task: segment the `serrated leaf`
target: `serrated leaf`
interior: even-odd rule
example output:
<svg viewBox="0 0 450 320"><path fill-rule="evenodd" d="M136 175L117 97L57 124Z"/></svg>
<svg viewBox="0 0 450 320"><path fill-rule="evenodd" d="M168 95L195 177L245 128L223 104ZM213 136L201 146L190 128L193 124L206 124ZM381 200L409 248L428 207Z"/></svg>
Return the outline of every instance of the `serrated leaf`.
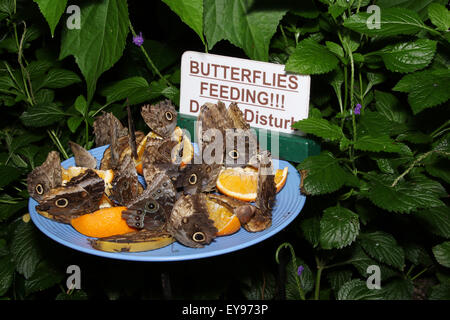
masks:
<svg viewBox="0 0 450 320"><path fill-rule="evenodd" d="M390 152L401 153L403 149L402 146L403 144L394 141L387 135L382 135L376 136L367 135L356 138L357 140L354 145L354 148L360 150L364 151L381 152Z"/></svg>
<svg viewBox="0 0 450 320"><path fill-rule="evenodd" d="M368 289L366 282L358 279L354 279L347 282L343 284L337 294L337 300L377 300L381 299L380 290L374 289L372 290Z"/></svg>
<svg viewBox="0 0 450 320"><path fill-rule="evenodd" d="M424 161L426 171L431 175L444 181L448 183L450 183L450 172L448 169L450 166L449 160L440 157L437 154L433 153L429 158Z"/></svg>
<svg viewBox="0 0 450 320"><path fill-rule="evenodd" d="M289 58L285 66L285 70L302 74L321 74L329 72L335 68L339 61L333 53L326 47L317 43L317 42L311 39L306 39L299 42L296 48Z"/></svg>
<svg viewBox="0 0 450 320"><path fill-rule="evenodd" d="M440 264L448 268L450 268L450 241L447 241L433 247L432 250L435 257L439 264Z"/></svg>
<svg viewBox="0 0 450 320"><path fill-rule="evenodd" d="M406 73L416 71L425 68L433 59L436 49L437 42L429 39L419 39L415 41L396 43L396 44L387 46L378 52L380 55L387 69L394 72Z"/></svg>
<svg viewBox="0 0 450 320"><path fill-rule="evenodd" d="M77 64L86 80L87 88L87 100L91 101L96 88L97 81L101 74L112 67L122 55L129 30L129 26L128 9L126 0L102 0L104 1L84 2L81 8L82 15L80 29L76 29L70 30L64 27L61 41L61 48L59 59L63 59L69 55L73 55Z"/></svg>
<svg viewBox="0 0 450 320"><path fill-rule="evenodd" d="M297 285L296 279L300 280L301 287L305 294L309 292L313 289L314 285L314 280L312 272L308 265L300 258L296 257L294 262L291 260L286 266L286 274L287 272L286 281L286 299L291 300L299 300L300 296ZM299 277L297 271L299 266L303 266L303 271Z"/></svg>
<svg viewBox="0 0 450 320"><path fill-rule="evenodd" d="M379 266L381 275L381 280L384 281L395 276L399 274L399 272L388 266L373 259L362 249L360 245L357 245L351 257L348 261L348 263L352 264L357 270L362 277L367 278L369 274L367 271L368 267L374 265Z"/></svg>
<svg viewBox="0 0 450 320"><path fill-rule="evenodd" d="M424 226L428 230L433 233L448 239L450 239L450 208L447 206L441 206L443 207L427 208L423 209L416 212L414 214Z"/></svg>
<svg viewBox="0 0 450 320"><path fill-rule="evenodd" d="M372 14L365 12L361 12L353 15L344 21L343 25L351 30L371 36L380 35L385 37L399 35L408 35L415 34L422 30L426 30L427 26L422 21L418 14L411 10L403 8L389 8L387 9L383 9L380 16L379 28L368 27L371 23L370 18Z"/></svg>
<svg viewBox="0 0 450 320"><path fill-rule="evenodd" d="M405 254L405 258L411 262L415 265L419 265L428 266L432 264L433 264L432 260L425 248L419 245L411 243L410 243L406 245L405 244L404 250Z"/></svg>
<svg viewBox="0 0 450 320"><path fill-rule="evenodd" d="M12 256L14 260L17 272L23 275L27 279L33 275L39 262L42 258L42 253L39 248L37 237L37 231L32 223L28 223L20 222L15 229L10 248Z"/></svg>
<svg viewBox="0 0 450 320"><path fill-rule="evenodd" d="M386 285L382 287L382 291L383 299L388 300L411 300L413 295L414 287L413 283L410 279L396 278L391 281Z"/></svg>
<svg viewBox="0 0 450 320"><path fill-rule="evenodd" d="M352 274L353 273L349 270L337 270L339 271L334 271L327 273L327 278L329 282L331 287L335 293L337 293L343 284L351 280Z"/></svg>
<svg viewBox="0 0 450 320"><path fill-rule="evenodd" d="M9 256L5 256L0 259L0 296L3 296L7 292L10 287L12 283L14 278L15 266L13 262Z"/></svg>
<svg viewBox="0 0 450 320"><path fill-rule="evenodd" d="M54 36L54 31L59 21L62 14L63 14L67 4L67 0L60 0L56 1L52 0L34 0L39 6L41 12L47 21L49 25L52 37Z"/></svg>
<svg viewBox="0 0 450 320"><path fill-rule="evenodd" d="M26 296L34 292L41 291L49 288L59 283L63 279L63 275L52 267L46 260L40 262L32 276L26 279L24 284Z"/></svg>
<svg viewBox="0 0 450 320"><path fill-rule="evenodd" d="M442 5L438 3L433 3L428 6L428 15L432 23L436 26L438 30L443 31L447 31L450 27L450 14L449 10Z"/></svg>
<svg viewBox="0 0 450 320"><path fill-rule="evenodd" d="M175 12L180 18L186 24L197 33L203 43L205 43L203 35L203 0L163 0L163 2L169 6L171 10Z"/></svg>
<svg viewBox="0 0 450 320"><path fill-rule="evenodd" d="M379 262L388 264L401 270L404 268L405 259L405 255L402 247L398 245L394 237L387 233L380 231L375 231L377 232L365 233L360 234L359 238L359 242L362 247L367 254Z"/></svg>
<svg viewBox="0 0 450 320"><path fill-rule="evenodd" d="M46 126L52 124L61 120L65 115L64 111L59 107L59 104L53 103L42 105L38 105L28 108L20 117L20 118L25 126L36 127L41 127Z"/></svg>
<svg viewBox="0 0 450 320"><path fill-rule="evenodd" d="M302 132L312 134L316 136L320 137L324 139L328 139L332 141L340 139L344 136L341 128L325 119L321 118L308 118L294 123L292 126L293 128L301 130Z"/></svg>
<svg viewBox="0 0 450 320"><path fill-rule="evenodd" d="M323 249L331 249L335 248L340 249L351 244L355 240L359 233L360 224L359 223L358 215L348 209L341 207L332 207L326 209L320 222L320 244Z"/></svg>
<svg viewBox="0 0 450 320"><path fill-rule="evenodd" d="M442 186L436 181L423 177L414 177L407 181L403 180L399 181L393 188L392 184L397 176L384 174L375 174L371 173L366 177L370 179L369 189L366 195L374 204L382 208L391 212L408 213L414 210L430 207L438 207L445 205L439 198L446 194Z"/></svg>
<svg viewBox="0 0 450 320"><path fill-rule="evenodd" d="M339 160L336 159L331 152L323 151L320 155L308 157L298 167L299 170L307 170L307 176L304 180L304 189L310 194L315 195L333 192L339 189L348 181L354 177L350 172L339 165Z"/></svg>
<svg viewBox="0 0 450 320"><path fill-rule="evenodd" d="M414 114L416 114L427 108L435 106L445 102L450 98L450 91L448 89L446 84L450 81L450 70L436 69L434 70L429 70L421 71L406 75L399 81L393 89L394 91L407 92L408 94L408 101Z"/></svg>
<svg viewBox="0 0 450 320"><path fill-rule="evenodd" d="M450 300L450 283L443 283L432 287L431 292L429 296L429 300Z"/></svg>
<svg viewBox="0 0 450 320"><path fill-rule="evenodd" d="M375 95L376 107L379 113L383 115L391 121L398 123L403 123L407 120L407 115L406 111L401 108L399 100L393 94L376 90Z"/></svg>
<svg viewBox="0 0 450 320"><path fill-rule="evenodd" d="M314 248L318 246L320 239L320 222L319 218L315 217L305 219L300 222L300 227L306 240L310 242Z"/></svg>
<svg viewBox="0 0 450 320"><path fill-rule="evenodd" d="M14 181L21 175L21 171L15 167L12 166L0 165L0 188L2 188L10 183Z"/></svg>
<svg viewBox="0 0 450 320"><path fill-rule="evenodd" d="M204 32L210 49L219 41L224 39L229 41L234 45L243 49L247 56L254 60L267 61L270 41L277 29L279 22L286 12L286 9L273 7L269 10L263 7L258 7L257 1L251 0L247 1L239 0L204 0Z"/></svg>

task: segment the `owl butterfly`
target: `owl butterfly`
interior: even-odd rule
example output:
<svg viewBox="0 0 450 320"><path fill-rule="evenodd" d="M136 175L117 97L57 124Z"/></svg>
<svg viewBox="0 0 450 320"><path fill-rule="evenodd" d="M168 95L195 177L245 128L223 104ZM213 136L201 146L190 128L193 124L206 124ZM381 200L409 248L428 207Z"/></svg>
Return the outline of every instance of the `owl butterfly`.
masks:
<svg viewBox="0 0 450 320"><path fill-rule="evenodd" d="M206 194L202 193L197 193L199 194L181 196L176 202L171 212L167 229L172 236L181 243L189 247L200 248L210 243L215 239L217 231L218 231L213 222L209 217L206 202Z"/></svg>
<svg viewBox="0 0 450 320"><path fill-rule="evenodd" d="M272 220L272 212L275 202L276 192L271 155L269 151L262 151L257 156L259 164L258 173L257 196L255 204L258 209L253 217L243 226L247 231L254 232L258 232L270 227Z"/></svg>
<svg viewBox="0 0 450 320"><path fill-rule="evenodd" d="M36 208L38 212L43 212L49 215L56 220L66 223L69 223L72 218L84 214L98 210L100 201L104 192L105 186L104 180L98 176L96 172L91 169L88 169L83 173L73 178L64 186L53 189L45 195Z"/></svg>
<svg viewBox="0 0 450 320"><path fill-rule="evenodd" d="M101 170L113 169L117 169L120 165L124 158L126 154L131 154L131 148L130 150L129 140L128 136L123 136L118 139L114 129L111 138L110 146L105 150L100 165ZM140 131L135 131L136 139L136 143L139 144L145 137L144 133Z"/></svg>
<svg viewBox="0 0 450 320"><path fill-rule="evenodd" d="M55 151L51 151L48 155L46 160L41 166L37 167L28 175L27 180L27 188L30 195L33 198L38 202L42 200L45 194L49 192L52 189L61 186L62 182L62 175L60 159L59 153Z"/></svg>
<svg viewBox="0 0 450 320"><path fill-rule="evenodd" d="M133 160L129 154L126 154L118 169L114 171L114 177L111 183L112 187L110 193L110 197L116 204L121 205L125 205L130 202L134 199L138 197L143 191L143 187L139 182L134 160Z"/></svg>
<svg viewBox="0 0 450 320"><path fill-rule="evenodd" d="M150 128L154 132L163 138L171 135L175 128L177 123L177 113L174 106L171 101L166 99L154 105L144 105L141 109L141 115L145 122Z"/></svg>
<svg viewBox="0 0 450 320"><path fill-rule="evenodd" d="M142 163L143 167L143 176L148 186L152 182L156 174L160 172L164 172L175 182L179 174L178 170L178 166L176 163L177 159L182 151L182 144L170 138L163 139L148 139L145 146Z"/></svg>
<svg viewBox="0 0 450 320"><path fill-rule="evenodd" d="M128 132L127 130L117 118L111 113L102 112L104 113L101 116L97 117L93 124L94 133L95 137L95 143L97 147L105 145L110 144L111 140L111 136L112 130L116 130L117 139L123 136L127 136Z"/></svg>
<svg viewBox="0 0 450 320"><path fill-rule="evenodd" d="M165 229L170 213L171 212L175 201L176 191L169 177L165 173L161 172L155 176L151 184L148 184L147 187L142 194L127 205L127 210L122 211L122 217L126 220L128 225L137 229L156 230L161 230Z"/></svg>
<svg viewBox="0 0 450 320"><path fill-rule="evenodd" d="M185 194L193 194L203 192L209 192L214 190L216 184L217 178L219 174L222 169L221 165L215 163L211 164L201 163L203 164L189 164L185 167L177 181L176 187L182 187Z"/></svg>
<svg viewBox="0 0 450 320"><path fill-rule="evenodd" d="M74 158L76 166L95 169L97 166L97 160L94 156L81 146L74 142L70 141L68 143L74 155Z"/></svg>

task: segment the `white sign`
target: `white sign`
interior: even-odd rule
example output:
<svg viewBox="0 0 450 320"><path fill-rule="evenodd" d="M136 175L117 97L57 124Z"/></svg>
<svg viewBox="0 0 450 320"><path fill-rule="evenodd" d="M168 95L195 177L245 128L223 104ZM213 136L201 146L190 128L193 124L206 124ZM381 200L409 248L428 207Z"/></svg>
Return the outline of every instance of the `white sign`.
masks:
<svg viewBox="0 0 450 320"><path fill-rule="evenodd" d="M294 133L290 126L295 122L308 117L309 106L310 76L286 73L283 65L263 62L217 55L188 51L182 55L181 73L180 114L198 115L201 106L206 102L216 103L220 100L227 105L232 102L236 102L242 111L247 122L253 127L288 133Z"/></svg>

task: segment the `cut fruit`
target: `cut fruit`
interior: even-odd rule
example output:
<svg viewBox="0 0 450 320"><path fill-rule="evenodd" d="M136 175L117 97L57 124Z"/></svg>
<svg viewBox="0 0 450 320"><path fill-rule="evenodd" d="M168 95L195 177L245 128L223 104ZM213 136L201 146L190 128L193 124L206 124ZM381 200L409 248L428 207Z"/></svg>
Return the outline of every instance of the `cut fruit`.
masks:
<svg viewBox="0 0 450 320"><path fill-rule="evenodd" d="M91 213L80 216L71 220L71 225L79 232L88 237L107 237L116 235L120 235L136 231L136 229L129 227L125 220L122 217L122 211L128 209L125 207L112 207L110 208L104 208Z"/></svg>
<svg viewBox="0 0 450 320"><path fill-rule="evenodd" d="M85 171L89 169L85 167L78 167L72 166L67 169L61 167L62 171L62 178L63 184L64 184L71 180L72 178L77 176L85 172ZM93 169L91 170L94 170L98 175L98 176L104 180L106 184L110 184L112 181L114 177L114 173L112 169L105 170Z"/></svg>
<svg viewBox="0 0 450 320"><path fill-rule="evenodd" d="M214 221L214 225L218 231L215 236L221 236L228 235L232 234L236 232L240 229L241 225L238 217L229 210L223 206L216 202L208 199L206 202L209 216L210 219Z"/></svg>
<svg viewBox="0 0 450 320"><path fill-rule="evenodd" d="M257 196L258 172L256 169L251 168L227 168L221 172L217 180L216 187L222 193L233 198L248 202L255 201ZM276 190L279 192L286 182L288 173L288 167L276 170L275 175Z"/></svg>

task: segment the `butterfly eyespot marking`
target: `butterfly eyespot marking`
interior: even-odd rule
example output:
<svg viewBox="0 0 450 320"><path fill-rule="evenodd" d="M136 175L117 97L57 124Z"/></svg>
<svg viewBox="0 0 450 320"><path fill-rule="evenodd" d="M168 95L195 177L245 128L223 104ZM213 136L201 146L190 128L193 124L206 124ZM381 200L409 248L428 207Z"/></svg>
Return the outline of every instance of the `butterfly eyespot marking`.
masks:
<svg viewBox="0 0 450 320"><path fill-rule="evenodd" d="M165 182L163 183L163 187L167 187L168 184Z"/></svg>
<svg viewBox="0 0 450 320"><path fill-rule="evenodd" d="M157 202L151 201L149 201L145 206L146 211L148 211L148 213L154 213L158 211L159 210L159 206Z"/></svg>
<svg viewBox="0 0 450 320"><path fill-rule="evenodd" d="M233 159L237 159L239 156L239 152L237 150L233 150L229 152L229 156Z"/></svg>
<svg viewBox="0 0 450 320"><path fill-rule="evenodd" d="M44 193L44 189L42 185L43 184L37 184L35 188L36 192L40 195L42 195Z"/></svg>
<svg viewBox="0 0 450 320"><path fill-rule="evenodd" d="M139 215L138 217L137 215L135 218L136 221L139 221L140 219Z"/></svg>
<svg viewBox="0 0 450 320"><path fill-rule="evenodd" d="M165 117L168 121L172 121L173 117L172 113L168 111L165 113Z"/></svg>
<svg viewBox="0 0 450 320"><path fill-rule="evenodd" d="M189 178L189 184L193 185L196 184L197 180L197 175L195 174L191 174L191 176Z"/></svg>
<svg viewBox="0 0 450 320"><path fill-rule="evenodd" d="M138 221L136 224L135 222L135 226L138 228L140 228L141 225Z"/></svg>
<svg viewBox="0 0 450 320"><path fill-rule="evenodd" d="M68 203L69 203L67 199L65 198L60 198L55 201L55 205L60 208L64 208L67 207Z"/></svg>
<svg viewBox="0 0 450 320"><path fill-rule="evenodd" d="M192 239L196 242L203 242L206 238L204 233L199 231L200 232L195 232L192 237Z"/></svg>

